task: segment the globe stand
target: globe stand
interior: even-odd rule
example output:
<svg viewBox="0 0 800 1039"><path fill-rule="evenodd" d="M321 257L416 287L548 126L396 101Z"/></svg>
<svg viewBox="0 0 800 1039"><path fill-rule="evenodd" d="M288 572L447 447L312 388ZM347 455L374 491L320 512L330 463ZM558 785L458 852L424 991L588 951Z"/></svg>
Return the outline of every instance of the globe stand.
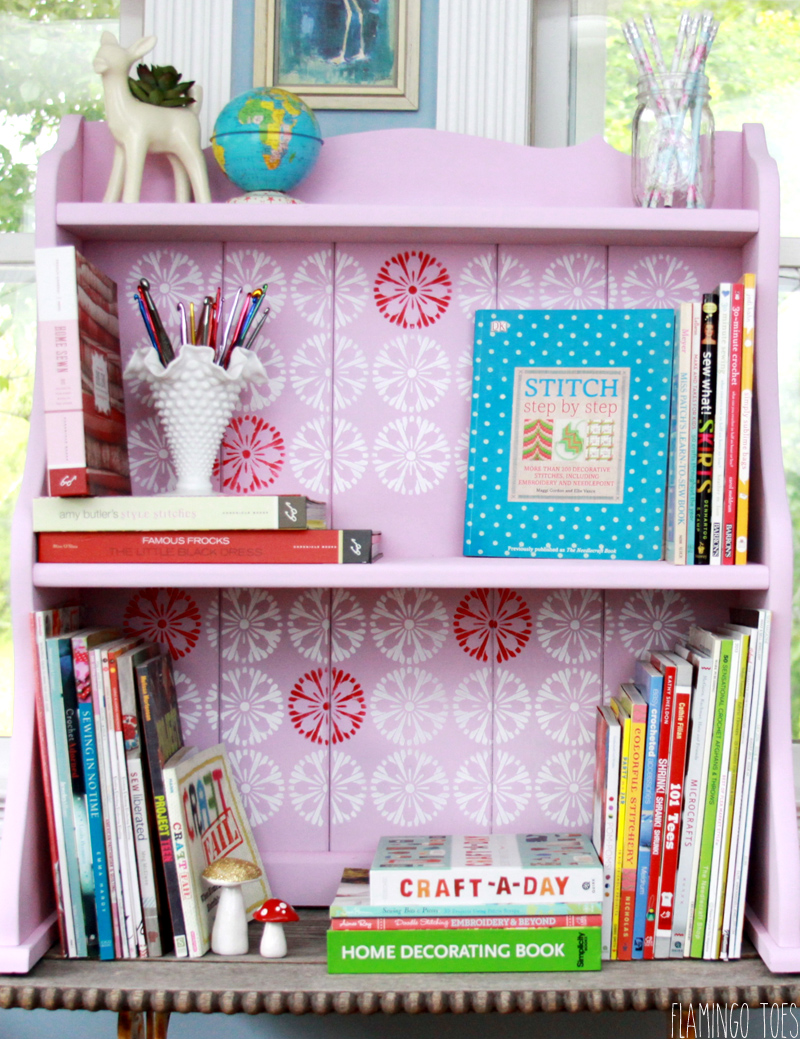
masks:
<svg viewBox="0 0 800 1039"><path fill-rule="evenodd" d="M304 204L302 200L292 197L283 191L275 190L256 190L230 199L230 203L259 204Z"/></svg>

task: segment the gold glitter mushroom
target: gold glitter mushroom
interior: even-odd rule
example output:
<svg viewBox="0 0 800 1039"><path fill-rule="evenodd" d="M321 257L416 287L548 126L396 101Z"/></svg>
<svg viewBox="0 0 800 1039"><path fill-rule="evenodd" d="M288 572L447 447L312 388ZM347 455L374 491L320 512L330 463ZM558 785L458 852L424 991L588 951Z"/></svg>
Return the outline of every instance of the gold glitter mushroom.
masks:
<svg viewBox="0 0 800 1039"><path fill-rule="evenodd" d="M257 879L262 875L259 867L251 862L240 858L231 856L224 858L218 859L203 870L202 877L214 885L220 886L241 884Z"/></svg>

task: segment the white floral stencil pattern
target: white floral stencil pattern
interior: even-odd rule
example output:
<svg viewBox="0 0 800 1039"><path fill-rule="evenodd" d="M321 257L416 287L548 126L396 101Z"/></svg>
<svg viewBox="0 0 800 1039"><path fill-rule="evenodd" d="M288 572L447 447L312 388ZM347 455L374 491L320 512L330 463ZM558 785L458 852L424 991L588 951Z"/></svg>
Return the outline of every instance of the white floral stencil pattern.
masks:
<svg viewBox="0 0 800 1039"><path fill-rule="evenodd" d="M439 484L446 474L450 460L450 450L446 438L438 426L427 419L415 416L408 416L389 423L377 434L373 456L373 464L382 483L390 490L403 494L422 494Z"/></svg>
<svg viewBox="0 0 800 1039"><path fill-rule="evenodd" d="M536 631L541 646L558 661L570 663L584 663L598 656L601 648L603 605L603 596L595 589L556 590L546 598L537 614Z"/></svg>
<svg viewBox="0 0 800 1039"><path fill-rule="evenodd" d="M517 259L501 249L501 255L498 279L498 290L497 309L520 309L533 308L536 304L535 285L530 270Z"/></svg>
<svg viewBox="0 0 800 1039"><path fill-rule="evenodd" d="M506 825L518 818L530 802L533 784L528 769L515 757L505 750L499 750L495 756L495 769L493 787L495 824Z"/></svg>
<svg viewBox="0 0 800 1039"><path fill-rule="evenodd" d="M428 659L438 652L444 644L449 627L447 612L439 596L427 589L397 588L386 592L376 603L371 618L371 629L373 638L377 646L390 660L408 664L416 664Z"/></svg>
<svg viewBox="0 0 800 1039"><path fill-rule="evenodd" d="M329 789L328 774L328 751L323 749L314 751L296 763L291 773L289 781L289 794L292 805L300 817L313 826L322 826L327 819L328 793Z"/></svg>
<svg viewBox="0 0 800 1039"><path fill-rule="evenodd" d="M325 496L328 492L332 463L333 459L333 478L335 491L348 490L360 480L366 470L368 458L368 449L362 434L354 424L337 418L333 425L333 454L330 445L330 425L324 419L316 419L302 426L294 438L290 454L290 464L295 475L311 493Z"/></svg>
<svg viewBox="0 0 800 1039"><path fill-rule="evenodd" d="M453 793L455 802L460 811L473 823L479 826L489 826L491 819L492 789L492 756L490 751L482 751L471 756L459 765L453 783Z"/></svg>
<svg viewBox="0 0 800 1039"><path fill-rule="evenodd" d="M535 781L535 791L538 802L547 817L560 826L581 826L589 821L591 813L594 761L593 752L578 750L563 750L550 757L538 771Z"/></svg>
<svg viewBox="0 0 800 1039"><path fill-rule="evenodd" d="M473 379L473 357L472 348L462 351L457 360L455 366L455 380L457 388L462 397L469 399L472 393Z"/></svg>
<svg viewBox="0 0 800 1039"><path fill-rule="evenodd" d="M328 248L314 253L301 262L292 280L291 291L294 304L299 313L314 326L322 328L330 328L331 322L333 291L333 261L332 250Z"/></svg>
<svg viewBox="0 0 800 1039"><path fill-rule="evenodd" d="M694 273L683 261L668 253L659 253L645 257L636 263L623 277L620 289L623 307L674 307L683 301L697 297L700 292L698 280Z"/></svg>
<svg viewBox="0 0 800 1039"><path fill-rule="evenodd" d="M332 823L338 824L350 821L360 813L366 803L366 778L362 768L352 757L337 749L331 751L331 778L330 807Z"/></svg>
<svg viewBox="0 0 800 1039"><path fill-rule="evenodd" d="M229 755L232 768L248 819L253 827L265 822L279 811L283 803L285 794L285 783L280 768L272 758L258 750L248 749L233 749Z"/></svg>
<svg viewBox="0 0 800 1039"><path fill-rule="evenodd" d="M606 269L604 264L597 258L587 253L572 253L561 257L550 265L543 276L540 289L542 306L553 308L580 309L603 309L606 305Z"/></svg>
<svg viewBox="0 0 800 1039"><path fill-rule="evenodd" d="M355 403L363 393L367 383L367 361L363 350L354 341L343 335L337 335L334 350L334 368L333 393L334 409L339 410Z"/></svg>
<svg viewBox="0 0 800 1039"><path fill-rule="evenodd" d="M204 623L204 627L209 644L215 651L219 649L219 624L220 604L219 599L221 593L218 592L209 602Z"/></svg>
<svg viewBox="0 0 800 1039"><path fill-rule="evenodd" d="M335 326L338 331L357 317L365 307L369 291L368 279L362 265L353 257L337 248L335 268Z"/></svg>
<svg viewBox="0 0 800 1039"><path fill-rule="evenodd" d="M391 742L404 746L426 744L441 731L445 724L448 712L447 695L443 686L430 672L418 667L404 667L388 674L376 685L371 695L370 708L372 718L378 730Z"/></svg>
<svg viewBox="0 0 800 1039"><path fill-rule="evenodd" d="M275 598L268 591L252 589L229 589L222 592L221 624L222 653L224 660L252 663L265 659L275 650L281 640L281 625L280 612Z"/></svg>
<svg viewBox="0 0 800 1039"><path fill-rule="evenodd" d="M419 826L432 820L443 810L448 800L449 788L447 776L439 762L428 754L417 750L399 750L382 761L373 774L370 786L373 803L382 817L394 825L410 827Z"/></svg>
<svg viewBox="0 0 800 1039"><path fill-rule="evenodd" d="M128 437L131 477L137 490L155 494L174 490L177 481L164 435L159 422L154 416L150 416L129 429Z"/></svg>
<svg viewBox="0 0 800 1039"><path fill-rule="evenodd" d="M278 686L265 672L253 667L236 667L223 671L220 704L221 735L225 741L238 746L258 745L277 731L284 717L283 697Z"/></svg>
<svg viewBox="0 0 800 1039"><path fill-rule="evenodd" d="M492 688L493 674L489 667L484 667L467 676L457 687L453 698L454 716L459 727L469 738L482 745L503 743L515 738L528 726L532 713L531 694L522 680L506 669L498 669L494 675L494 689Z"/></svg>
<svg viewBox="0 0 800 1039"><path fill-rule="evenodd" d="M138 315L139 309L133 298L141 278L147 278L150 287L149 291L165 327L178 329L180 320L177 303L199 302L206 295L204 278L200 268L187 254L169 249L156 249L142 255L130 270L127 281L127 295L131 306Z"/></svg>
<svg viewBox="0 0 800 1039"><path fill-rule="evenodd" d="M265 337L262 333L251 349L258 356L267 375L267 382L252 382L248 383L240 400L240 407L246 410L257 411L274 403L281 396L286 384L286 366L284 358L279 349L271 339Z"/></svg>
<svg viewBox="0 0 800 1039"><path fill-rule="evenodd" d="M470 434L468 429L464 429L459 436L453 450L455 470L462 481L466 482L468 474L469 462L469 446Z"/></svg>
<svg viewBox="0 0 800 1039"><path fill-rule="evenodd" d="M289 611L287 626L290 640L295 649L304 657L316 663L326 662L329 653L331 624L329 608L329 590L316 588L300 592Z"/></svg>
<svg viewBox="0 0 800 1039"><path fill-rule="evenodd" d="M467 318L472 319L477 309L493 309L496 304L496 285L495 256L493 251L484 253L476 257L465 266L458 280L457 289L457 296L463 312Z"/></svg>
<svg viewBox="0 0 800 1039"><path fill-rule="evenodd" d="M291 384L298 397L305 403L319 411L326 412L330 407L331 378L332 374L331 351L331 337L327 334L314 334L302 343L294 353L290 371Z"/></svg>
<svg viewBox="0 0 800 1039"><path fill-rule="evenodd" d="M331 647L331 660L335 663L345 660L358 650L364 641L366 630L366 620L364 610L355 594L344 589L334 589L331 593L331 610L332 624Z"/></svg>
<svg viewBox="0 0 800 1039"><path fill-rule="evenodd" d="M677 638L683 637L695 620L694 613L685 597L680 592L668 590L641 590L634 593L625 603L619 613L619 636L626 649L637 656L652 650L670 649Z"/></svg>
<svg viewBox="0 0 800 1039"><path fill-rule="evenodd" d="M404 329L426 328L438 321L448 308L452 294L452 283L448 272L442 263L431 254L421 250L407 250L390 257L380 268L373 287L374 300L380 313L389 321Z"/></svg>
<svg viewBox="0 0 800 1039"><path fill-rule="evenodd" d="M218 733L219 717L219 693L216 682L209 685L201 691L196 682L175 667L173 672L180 715L182 735L185 743L191 742L192 735L203 720Z"/></svg>
<svg viewBox="0 0 800 1039"><path fill-rule="evenodd" d="M401 335L387 343L379 352L373 365L373 380L379 396L390 406L402 412L422 412L435 405L444 395L450 382L450 366L444 348L430 337L418 334Z"/></svg>
<svg viewBox="0 0 800 1039"><path fill-rule="evenodd" d="M274 319L282 310L287 298L287 280L283 270L273 257L257 248L225 250L225 278L226 312L230 313L237 288L242 287L244 294L267 284L265 303L270 309L265 325Z"/></svg>
<svg viewBox="0 0 800 1039"><path fill-rule="evenodd" d="M588 743L593 739L596 710L602 699L600 678L596 673L573 667L558 671L547 679L537 693L535 708L537 721L546 734L558 742L574 746Z"/></svg>

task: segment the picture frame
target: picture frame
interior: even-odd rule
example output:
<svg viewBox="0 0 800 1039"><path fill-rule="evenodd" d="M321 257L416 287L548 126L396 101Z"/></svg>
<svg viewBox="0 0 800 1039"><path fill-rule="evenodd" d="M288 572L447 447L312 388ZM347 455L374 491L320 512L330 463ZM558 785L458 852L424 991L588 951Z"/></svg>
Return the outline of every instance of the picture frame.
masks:
<svg viewBox="0 0 800 1039"><path fill-rule="evenodd" d="M296 94L314 109L414 110L419 108L420 0L256 0L254 27L254 86L281 87Z"/></svg>

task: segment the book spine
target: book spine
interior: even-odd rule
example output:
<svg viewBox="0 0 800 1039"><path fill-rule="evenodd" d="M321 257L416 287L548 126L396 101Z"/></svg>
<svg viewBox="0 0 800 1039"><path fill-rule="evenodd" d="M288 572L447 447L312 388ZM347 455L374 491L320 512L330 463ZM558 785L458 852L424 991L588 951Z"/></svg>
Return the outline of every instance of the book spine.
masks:
<svg viewBox="0 0 800 1039"><path fill-rule="evenodd" d="M488 903L499 905L515 902L522 896L534 897L544 906L559 902L577 900L592 893L601 899L602 875L601 867L556 868L509 866L470 867L448 869L404 868L374 868L370 870L370 899L376 905L461 905L466 910L475 904Z"/></svg>
<svg viewBox="0 0 800 1039"><path fill-rule="evenodd" d="M318 505L299 495L199 496L184 500L166 496L104 497L93 499L79 499L64 502L57 498L37 498L32 501L34 532L70 532L93 531L103 532L262 529L305 529L309 522L309 508L315 518L310 525L321 526Z"/></svg>
<svg viewBox="0 0 800 1039"><path fill-rule="evenodd" d="M681 833L681 840L675 889L675 903L670 950L670 958L682 958L685 953L687 936L690 932L691 913L702 824L710 740L711 695L713 666L710 658L695 656L696 678L692 702L690 742L689 743ZM677 646L676 651L690 660L689 652Z"/></svg>
<svg viewBox="0 0 800 1039"><path fill-rule="evenodd" d="M366 918L415 917L438 918L453 916L464 916L465 910L460 906L405 906L401 905L385 906L377 906L370 903L342 903L334 901L329 910L330 918ZM549 905L533 904L507 904L499 905L490 903L468 906L469 916L553 916L576 915L602 915L603 907L601 900L587 902L559 903Z"/></svg>
<svg viewBox="0 0 800 1039"><path fill-rule="evenodd" d="M615 845L613 897L612 901L613 911L611 937L610 959L614 960L618 959L620 939L620 911L622 895L622 886L627 805L630 774L630 753L631 729L626 718L620 718L621 737L620 745L619 784Z"/></svg>
<svg viewBox="0 0 800 1039"><path fill-rule="evenodd" d="M601 927L602 915L543 916L432 917L336 918L331 920L331 929L346 931L394 931L439 930L462 931L466 929L484 930L489 929L517 930L521 929L550 930L554 928L574 928Z"/></svg>
<svg viewBox="0 0 800 1039"><path fill-rule="evenodd" d="M155 754L148 749L155 746L152 736L147 742L148 750L148 770L158 837L159 856L163 871L173 935L174 954L180 958L188 956L188 948L183 915L181 892L174 855L166 802L166 795L162 770ZM139 678L145 728L149 724L147 720L149 715L148 707L150 694L148 675L142 672Z"/></svg>
<svg viewBox="0 0 800 1039"><path fill-rule="evenodd" d="M711 565L722 565L722 547L725 485L725 470L728 418L728 396L730 365L731 283L719 285L719 298L714 433L715 437L713 466L711 520Z"/></svg>
<svg viewBox="0 0 800 1039"><path fill-rule="evenodd" d="M669 775L669 754L676 672L674 666L664 666L663 671L663 685L661 718L653 820L653 829L649 870L650 870L643 959L653 959L655 951L655 933L661 860L663 852L663 846L667 791ZM661 663L654 654L650 659L651 665L658 667Z"/></svg>
<svg viewBox="0 0 800 1039"><path fill-rule="evenodd" d="M662 676L642 677L641 685L637 680L637 686L648 704L647 731L647 742L642 794L642 811L640 828L635 911L634 920L633 959L643 958L646 926L647 900L648 896L655 796L661 716L663 681Z"/></svg>
<svg viewBox="0 0 800 1039"><path fill-rule="evenodd" d="M689 487L688 483L690 447L689 442L691 389L690 385L691 369L691 322L690 308L685 321L681 319L679 332L676 338L676 348L677 371L676 375L677 399L675 460L676 464L675 493L675 545L673 562L679 565L685 565L687 557L687 526Z"/></svg>
<svg viewBox="0 0 800 1039"><path fill-rule="evenodd" d="M729 377L727 416L728 420L725 450L725 475L722 541L722 565L733 565L735 561L735 530L738 490L741 391L742 375L742 336L743 286L738 284L732 287Z"/></svg>
<svg viewBox="0 0 800 1039"><path fill-rule="evenodd" d="M140 562L269 564L290 563L326 564L371 563L379 554L379 546L371 530L322 530L295 530L249 531L148 533L130 532L82 532L66 534L42 533L38 535L40 563L135 563Z"/></svg>
<svg viewBox="0 0 800 1039"><path fill-rule="evenodd" d="M697 465L699 411L700 377L701 305L697 302L690 304L689 319L691 323L691 343L689 421L689 452L687 529L686 562L690 566L695 563Z"/></svg>
<svg viewBox="0 0 800 1039"><path fill-rule="evenodd" d="M604 814L598 836L599 845L595 845L603 864L603 879L604 883L603 898L601 944L603 960L611 959L613 919L615 906L614 899L614 887L618 807L620 778L620 725L609 726L600 711L598 711L598 738L601 745L597 750L605 762L599 795L600 801L599 810Z"/></svg>
<svg viewBox="0 0 800 1039"><path fill-rule="evenodd" d="M695 540L695 563L700 565L709 564L711 551L711 511L713 478L715 431L715 406L717 355L718 297L714 294L704 294L702 308L702 325L700 365L701 369L698 415L697 473Z"/></svg>
<svg viewBox="0 0 800 1039"><path fill-rule="evenodd" d="M670 775L665 810L665 819L657 917L655 931L654 958L669 958L671 939L676 879L680 841L685 766L690 716L691 687L676 686L673 705L673 721L670 751Z"/></svg>
<svg viewBox="0 0 800 1039"><path fill-rule="evenodd" d="M153 852L149 829L144 772L141 758L131 755L127 759L128 780L133 827L136 845L136 859L138 866L138 876L141 892L143 923L149 957L161 957L162 947L158 914L158 901Z"/></svg>
<svg viewBox="0 0 800 1039"><path fill-rule="evenodd" d="M204 939L200 920L199 893L194 885L200 882L193 877L190 862L187 854L183 815L178 781L173 768L164 767L163 772L167 813L180 894L189 957L194 958L204 955L208 950L208 946Z"/></svg>
<svg viewBox="0 0 800 1039"><path fill-rule="evenodd" d="M705 935L718 800L724 798L722 765L728 702L728 690L731 662L731 644L729 640L721 640L718 676L714 702L713 725L703 823L689 954L693 958L702 958Z"/></svg>
<svg viewBox="0 0 800 1039"><path fill-rule="evenodd" d="M600 928L590 928L556 928L551 931L521 931L511 934L506 930L467 930L451 936L445 944L436 932L369 932L357 935L332 929L327 932L328 973L425 973L579 971L600 969Z"/></svg>
<svg viewBox="0 0 800 1039"><path fill-rule="evenodd" d="M755 275L746 273L743 277L742 358L742 379L740 417L740 436L739 449L735 563L741 565L747 563L748 543L750 476L750 464L752 425L755 335L755 306L756 286Z"/></svg>
<svg viewBox="0 0 800 1039"><path fill-rule="evenodd" d="M34 643L34 691L37 735L40 757L54 888L56 896L60 944L65 956L71 957L75 956L74 924L72 918L72 907L65 859L62 817L58 805L58 786L55 766L49 681L47 669L46 640L50 633L47 629L52 615L47 611L37 611L31 615L31 624Z"/></svg>
<svg viewBox="0 0 800 1039"><path fill-rule="evenodd" d="M647 710L644 705L635 705L629 723L631 731L629 758L629 774L626 810L623 863L619 920L618 960L632 960L638 859L643 779L646 745L646 720Z"/></svg>
<svg viewBox="0 0 800 1039"><path fill-rule="evenodd" d="M115 950L105 850L105 838L101 805L97 759L96 738L91 703L80 703L78 712L87 796L87 805L92 853L99 950L100 959L114 959Z"/></svg>

